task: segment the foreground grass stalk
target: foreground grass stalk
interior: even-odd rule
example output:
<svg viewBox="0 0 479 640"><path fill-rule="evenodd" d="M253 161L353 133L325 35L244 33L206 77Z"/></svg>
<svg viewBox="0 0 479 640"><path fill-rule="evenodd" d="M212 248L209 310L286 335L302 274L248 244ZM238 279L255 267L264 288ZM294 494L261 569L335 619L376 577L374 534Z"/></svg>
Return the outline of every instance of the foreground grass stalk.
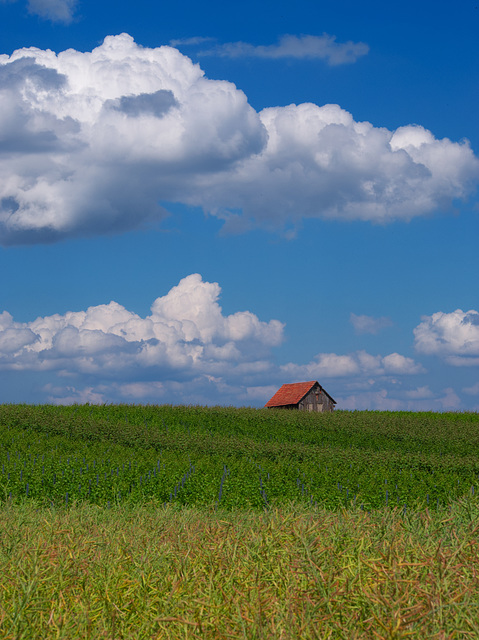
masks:
<svg viewBox="0 0 479 640"><path fill-rule="evenodd" d="M44 509L27 502L21 505L2 507L0 518L0 637L4 640L102 638L129 639L192 638L296 639L353 638L474 638L479 636L479 544L477 540L479 514L466 502L455 503L450 511L402 515L402 510L367 513L359 510L332 512L295 506L264 512L225 512L218 510L163 508L156 504L106 509L84 504L73 505L68 509Z"/></svg>

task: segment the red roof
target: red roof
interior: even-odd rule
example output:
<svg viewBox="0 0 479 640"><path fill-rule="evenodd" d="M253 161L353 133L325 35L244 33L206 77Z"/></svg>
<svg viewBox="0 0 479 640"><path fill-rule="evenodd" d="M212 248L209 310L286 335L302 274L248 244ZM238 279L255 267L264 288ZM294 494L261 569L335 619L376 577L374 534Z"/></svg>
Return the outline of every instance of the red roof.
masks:
<svg viewBox="0 0 479 640"><path fill-rule="evenodd" d="M271 407L298 404L317 382L318 381L311 381L307 382L304 382L288 384L283 384L279 390L275 394L266 404L265 407Z"/></svg>

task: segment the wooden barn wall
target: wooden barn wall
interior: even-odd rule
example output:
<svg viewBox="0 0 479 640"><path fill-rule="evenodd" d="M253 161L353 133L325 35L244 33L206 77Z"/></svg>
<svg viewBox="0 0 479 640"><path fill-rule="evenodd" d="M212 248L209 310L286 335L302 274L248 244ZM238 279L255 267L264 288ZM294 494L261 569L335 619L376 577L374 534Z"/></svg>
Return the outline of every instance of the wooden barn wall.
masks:
<svg viewBox="0 0 479 640"><path fill-rule="evenodd" d="M311 390L299 404L298 409L303 411L324 412L330 412L334 410L334 405L328 396L323 391L319 391L319 387L314 386Z"/></svg>

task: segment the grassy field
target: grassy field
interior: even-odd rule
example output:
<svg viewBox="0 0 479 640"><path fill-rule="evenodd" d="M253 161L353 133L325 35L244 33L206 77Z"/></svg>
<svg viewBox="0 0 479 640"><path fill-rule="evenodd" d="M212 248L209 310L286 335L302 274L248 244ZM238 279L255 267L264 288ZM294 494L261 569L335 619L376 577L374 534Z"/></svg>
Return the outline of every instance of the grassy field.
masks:
<svg viewBox="0 0 479 640"><path fill-rule="evenodd" d="M350 412L322 415L257 410L186 407L81 406L65 407L2 405L0 409L0 566L0 638L286 638L479 638L478 544L479 514L476 487L479 469L479 415Z"/></svg>

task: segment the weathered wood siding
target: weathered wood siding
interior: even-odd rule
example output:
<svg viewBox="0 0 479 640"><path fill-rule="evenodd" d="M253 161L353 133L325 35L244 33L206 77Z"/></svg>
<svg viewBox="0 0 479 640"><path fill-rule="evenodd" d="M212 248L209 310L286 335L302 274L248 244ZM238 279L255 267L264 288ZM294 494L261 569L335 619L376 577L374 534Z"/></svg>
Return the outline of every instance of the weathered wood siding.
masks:
<svg viewBox="0 0 479 640"><path fill-rule="evenodd" d="M303 411L322 412L332 412L334 409L334 405L328 396L320 389L319 385L314 385L310 391L298 405L298 409Z"/></svg>

